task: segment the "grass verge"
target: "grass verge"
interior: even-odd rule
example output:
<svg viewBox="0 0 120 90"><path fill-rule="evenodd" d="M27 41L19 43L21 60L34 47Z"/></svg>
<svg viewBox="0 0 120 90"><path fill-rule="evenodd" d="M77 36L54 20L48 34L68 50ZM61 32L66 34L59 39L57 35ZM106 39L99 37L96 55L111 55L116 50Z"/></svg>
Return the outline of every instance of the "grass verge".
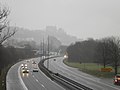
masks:
<svg viewBox="0 0 120 90"><path fill-rule="evenodd" d="M101 68L103 68L103 66L95 63L80 63L82 64L79 63L69 62L65 60L63 62L67 65L71 67L77 68L81 71L89 74L100 78L113 78L114 76L114 71L113 67L109 66L106 67L112 68L112 72L101 72ZM118 72L120 73L120 67Z"/></svg>

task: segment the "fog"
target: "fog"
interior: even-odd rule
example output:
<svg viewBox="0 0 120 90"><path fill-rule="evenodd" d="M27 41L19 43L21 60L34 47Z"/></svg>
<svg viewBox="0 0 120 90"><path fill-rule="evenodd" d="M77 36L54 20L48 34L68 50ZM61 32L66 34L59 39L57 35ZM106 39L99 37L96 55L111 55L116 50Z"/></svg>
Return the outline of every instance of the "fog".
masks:
<svg viewBox="0 0 120 90"><path fill-rule="evenodd" d="M10 8L10 16L9 14L10 25L14 26L15 25L21 27L27 28L33 30L46 28L44 27L49 26L57 26L58 28L62 28L69 34L75 36L79 38L86 39L90 37L96 38L100 38L110 36L119 36L120 32L120 0L1 0L1 3Z"/></svg>

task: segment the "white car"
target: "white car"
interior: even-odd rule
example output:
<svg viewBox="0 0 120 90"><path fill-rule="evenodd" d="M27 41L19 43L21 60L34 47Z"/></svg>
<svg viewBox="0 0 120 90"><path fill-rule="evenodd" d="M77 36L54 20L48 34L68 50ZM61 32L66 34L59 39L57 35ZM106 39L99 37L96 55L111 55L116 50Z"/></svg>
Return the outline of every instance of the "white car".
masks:
<svg viewBox="0 0 120 90"><path fill-rule="evenodd" d="M21 68L27 68L27 64L25 63L23 64L21 64Z"/></svg>

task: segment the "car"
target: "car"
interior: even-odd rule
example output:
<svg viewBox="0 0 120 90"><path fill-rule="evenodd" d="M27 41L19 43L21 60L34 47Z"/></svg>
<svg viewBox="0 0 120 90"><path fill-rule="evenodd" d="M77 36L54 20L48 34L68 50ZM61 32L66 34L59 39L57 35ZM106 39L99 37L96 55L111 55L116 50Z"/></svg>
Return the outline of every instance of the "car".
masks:
<svg viewBox="0 0 120 90"><path fill-rule="evenodd" d="M27 68L28 65L26 63L22 63L24 64L21 64L21 68Z"/></svg>
<svg viewBox="0 0 120 90"><path fill-rule="evenodd" d="M24 66L24 64L21 64L21 68L25 67Z"/></svg>
<svg viewBox="0 0 120 90"><path fill-rule="evenodd" d="M33 72L38 72L38 68L36 67L37 68L33 68Z"/></svg>
<svg viewBox="0 0 120 90"><path fill-rule="evenodd" d="M56 61L56 59L53 60Z"/></svg>
<svg viewBox="0 0 120 90"><path fill-rule="evenodd" d="M22 68L22 73L29 73L29 69L27 68Z"/></svg>
<svg viewBox="0 0 120 90"><path fill-rule="evenodd" d="M36 62L34 61L32 61L32 64L36 64Z"/></svg>
<svg viewBox="0 0 120 90"><path fill-rule="evenodd" d="M32 67L36 67L37 65L37 64L34 60L32 63Z"/></svg>
<svg viewBox="0 0 120 90"><path fill-rule="evenodd" d="M116 85L120 85L120 74L116 74L118 75L115 75L114 80L114 84Z"/></svg>
<svg viewBox="0 0 120 90"><path fill-rule="evenodd" d="M25 64L24 63L24 67L27 67L29 65Z"/></svg>

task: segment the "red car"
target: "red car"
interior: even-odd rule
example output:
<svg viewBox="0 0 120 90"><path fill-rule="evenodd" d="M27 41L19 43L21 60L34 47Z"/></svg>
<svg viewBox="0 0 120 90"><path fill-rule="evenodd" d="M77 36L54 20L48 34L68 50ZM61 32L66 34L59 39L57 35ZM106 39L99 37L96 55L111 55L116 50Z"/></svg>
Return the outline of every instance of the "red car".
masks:
<svg viewBox="0 0 120 90"><path fill-rule="evenodd" d="M114 79L114 84L116 85L120 85L120 74L117 74Z"/></svg>

